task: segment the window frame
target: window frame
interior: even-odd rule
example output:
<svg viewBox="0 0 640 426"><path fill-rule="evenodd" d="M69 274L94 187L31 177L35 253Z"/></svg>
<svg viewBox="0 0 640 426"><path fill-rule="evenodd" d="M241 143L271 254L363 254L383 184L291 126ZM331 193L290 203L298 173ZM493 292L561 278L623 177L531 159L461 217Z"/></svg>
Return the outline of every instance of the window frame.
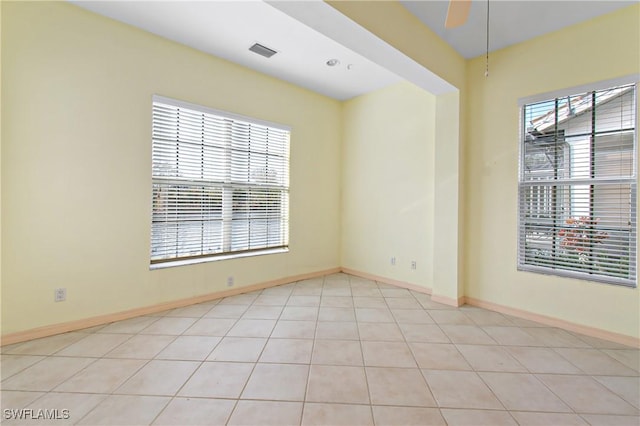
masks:
<svg viewBox="0 0 640 426"><path fill-rule="evenodd" d="M518 99L519 127L517 209L517 236L516 247L518 271L538 273L545 275L557 276L633 288L637 288L638 281L637 266L638 247L637 234L638 219L637 215L638 205L637 193L638 169L638 140L639 136L638 125L638 93L640 78L640 73L623 77L569 88L522 98ZM632 278L626 279L566 269L559 269L555 263L550 266L542 266L525 263L526 226L525 213L526 206L523 206L523 188L534 187L530 182L524 179L525 153L527 131L525 123L525 108L529 105L589 92L595 92L611 88L634 85L634 95L632 107L635 122L633 134L632 167L632 175L628 179L631 183L631 200L629 213L631 218L630 241L629 247L633 252L633 259L629 258L629 268ZM576 184L567 184L571 189ZM571 134L566 136L571 139Z"/></svg>
<svg viewBox="0 0 640 426"><path fill-rule="evenodd" d="M154 94L151 103L151 123L152 127L151 144L151 172L152 206L150 214L150 239L149 254L150 270L192 264L289 252L290 214L290 141L291 127L285 125L208 107ZM175 108L187 110L191 113L211 115L217 119L229 120L235 124L257 126L286 133L284 165L286 172L283 184L240 184L227 174L223 181L205 178L194 180L160 176L156 175L154 149L156 148L154 131L156 124L154 110L157 104L163 104ZM193 255L179 256L157 259L153 258L154 242L154 188L158 182L178 186L185 182L185 187L191 185L195 187L202 181L202 186L219 186L223 194L220 200L223 218L220 223L220 229L222 244L222 251ZM245 220L251 221L251 211L233 210L239 200L244 201L244 207L252 204L252 197L257 196L262 197L258 193L268 193L276 190L280 191L285 200L280 208L284 213L280 223L287 229L282 230L281 244L245 250L232 250L232 226L230 220L236 220L238 216L246 215ZM221 165L225 170L234 167L230 155L238 150L230 145L225 148L227 158ZM249 148L247 161L250 161L251 153L265 156L274 155ZM236 191L241 194L236 199ZM260 210L253 213L259 213L265 213ZM176 244L180 241L176 235Z"/></svg>

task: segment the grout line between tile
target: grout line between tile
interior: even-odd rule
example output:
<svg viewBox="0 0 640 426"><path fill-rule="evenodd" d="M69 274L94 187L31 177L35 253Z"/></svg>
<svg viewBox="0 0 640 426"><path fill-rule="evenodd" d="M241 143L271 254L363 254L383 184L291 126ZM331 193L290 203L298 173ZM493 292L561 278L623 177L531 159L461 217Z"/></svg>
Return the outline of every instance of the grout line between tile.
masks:
<svg viewBox="0 0 640 426"><path fill-rule="evenodd" d="M208 400L213 399L229 400L234 401L233 406L227 417L226 422L228 422L236 411L239 401L244 400L242 396L245 391L258 364L273 364L304 365L308 366L303 399L302 401L275 400L269 399L245 399L249 401L269 401L302 403L299 421L301 423L307 406L310 402L307 399L311 369L315 365L336 365L332 364L314 363L313 356L318 338L320 309L322 308L323 297L330 297L334 294L326 294L327 286L331 281L328 275L322 278L319 294L319 302L317 306L312 306L316 309L315 326L312 338L288 337L273 337L273 333L280 321L285 321L282 317L286 307L294 294L296 288L301 282L287 284L290 289L283 303L275 305L268 305L256 304L261 295L272 295L268 292L265 294L265 290L258 290L247 294L256 295L248 304L241 304L247 308L235 318L225 318L234 320L232 325L224 334L224 336L214 336L219 337L219 341L211 348L206 356L200 360L186 360L182 359L168 360L162 361L186 361L197 363L197 366L189 376L173 394L164 396L158 395L116 394L117 390L121 388L134 376L147 366L154 360L158 360L157 356L169 346L177 341L192 326L200 320L204 318L216 319L217 318L207 316L223 299L218 300L215 304L210 304L210 308L205 312L196 315L184 314L187 316L167 316L172 311L166 311L159 313L164 315L153 316L154 320L148 324L142 329L134 333L128 333L122 332L114 333L102 332L103 328L95 330L76 340L64 345L55 351L47 355L21 354L8 354L3 351L2 355L31 356L42 356L42 358L34 363L17 371L4 379L3 382L50 358L77 358L78 356L58 354L70 346L79 342L92 335L104 335L123 334L131 336L104 354L98 357L93 357L79 356L80 358L93 359L90 363L49 390L45 391L24 391L22 392L43 393L33 401L26 405L31 406L49 395L66 393L75 394L83 394L100 395L104 397L100 401L83 416L76 421L81 421L93 412L109 397L114 395L123 396L143 396L168 397L168 401L156 415L152 421L156 421L173 401L181 397L177 396L184 387L202 367L206 363L215 361L207 361L208 357L213 353L223 340L227 337L229 332L243 319L249 319L259 321L268 320L265 318L243 318L252 307L277 307L281 308L278 317L274 319L270 317L269 321L274 321L274 324L265 340L265 343L252 367L250 372L237 398L188 397ZM637 379L640 373L631 376L627 375L607 374L588 374L574 363L571 359L561 353L560 349L593 350L611 359L611 362L624 366L627 366L611 356L606 352L607 348L594 346L595 344L588 341L584 341L574 333L570 334L589 347L584 348L572 346L570 341L539 339L540 345L516 345L502 344L496 341L497 344L490 344L484 343L478 344L472 343L476 346L483 346L497 348L502 348L503 352L526 371L520 372L507 372L478 369L469 364L471 370L489 390L491 393L500 404L502 408L498 410L490 409L478 409L484 411L501 411L509 413L512 419L517 422L511 410L508 410L503 402L498 397L494 391L479 373L498 373L528 375L533 376L535 381L540 384L560 401L570 409L570 412L560 412L563 414L573 414L586 421L585 413L580 414L552 390L538 377L542 374L549 374L554 376L581 377L588 377L600 386L618 397L622 400L632 405L624 395L609 389L595 378L602 376L619 377L631 377ZM81 373L101 359L113 359L145 361L120 384L111 391L103 393L97 392L86 392L62 391L56 390L62 385L77 375ZM557 373L535 373L512 354L509 349L518 347L527 348L546 349L551 351L566 360L578 370L579 374ZM305 363L283 362L261 362L260 360L264 353L270 341L278 339L299 339L312 340L311 349L311 353L309 361ZM114 358L109 356L110 353L121 347L138 335L151 336L170 336L174 338L162 348L159 352L149 359L131 358ZM381 298L384 303L385 308L393 318L393 322L385 324L392 324L399 329L402 337L402 342L409 350L412 358L415 363L415 367L388 367L391 368L398 368L408 370L418 370L432 398L435 403L436 407L424 407L437 409L441 414L441 409L462 409L459 407L453 407L441 406L436 399L430 385L417 361L416 356L411 346L411 342L407 339L407 335L400 325L401 323L398 319L393 310L412 309L410 308L392 308L389 304L389 299L395 299L395 296L385 296L379 282L371 281L380 294L374 298ZM354 297L375 297L373 296L354 296L353 291L353 278L347 274L340 278L346 278L346 285L350 293L351 309L353 313L357 338L359 343L362 365L365 375L365 382L367 387L368 403L346 403L343 405L348 405L369 406L371 417L375 423L373 404L365 360L363 342L359 325L365 323L376 324L376 322L359 321L356 308ZM195 322L179 334L147 334L141 333L147 328L151 326L162 318L192 318ZM444 342L428 342L429 344L438 345L451 344L468 363L467 357L460 351L460 346L468 343L454 342L443 329L441 324L435 321L429 313L429 309L419 301L425 296L418 297L414 292L409 291L410 297L406 298L414 301L419 304L420 308L414 309L425 313L433 320L433 324L418 324L422 326L431 325L435 325L440 332L447 338L448 343ZM459 308L456 312L461 312L465 317L470 319L474 323L473 327L476 327L486 333L491 339L496 340L483 329L486 327L494 327L490 324L481 325L471 316ZM529 327L512 322L510 325L494 325L497 327L514 327L519 329L536 339L536 336L526 332ZM386 404L382 403L375 405L385 406L410 407L400 404ZM308 321L303 319L290 319L286 321ZM19 349L25 343L20 343L13 350ZM557 413L552 411L535 411L542 413ZM274 296L280 296L280 293L276 291ZM507 315L502 315L506 319L511 321ZM232 363L241 361L224 361ZM340 284L335 288L343 288ZM554 329L554 327L543 327L549 329ZM409 323L403 321L402 324L413 324ZM513 410L516 411L528 411L526 410ZM306 307L304 306L294 305L298 307ZM544 336L543 331L539 335ZM629 348L630 351L636 348ZM333 321L324 321L330 323ZM75 333L80 333L83 331L79 331Z"/></svg>

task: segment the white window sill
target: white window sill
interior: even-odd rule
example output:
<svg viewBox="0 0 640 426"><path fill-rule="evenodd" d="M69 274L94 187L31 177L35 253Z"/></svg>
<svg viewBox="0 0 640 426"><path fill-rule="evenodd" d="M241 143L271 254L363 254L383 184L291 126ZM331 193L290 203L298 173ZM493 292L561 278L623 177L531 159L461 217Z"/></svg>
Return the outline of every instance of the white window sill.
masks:
<svg viewBox="0 0 640 426"><path fill-rule="evenodd" d="M234 259L252 257L266 255L286 253L289 252L289 248L280 248L276 249L268 249L257 251L224 255L216 255L209 257L205 257L194 259L179 260L150 264L149 270L163 269L180 266L220 261Z"/></svg>

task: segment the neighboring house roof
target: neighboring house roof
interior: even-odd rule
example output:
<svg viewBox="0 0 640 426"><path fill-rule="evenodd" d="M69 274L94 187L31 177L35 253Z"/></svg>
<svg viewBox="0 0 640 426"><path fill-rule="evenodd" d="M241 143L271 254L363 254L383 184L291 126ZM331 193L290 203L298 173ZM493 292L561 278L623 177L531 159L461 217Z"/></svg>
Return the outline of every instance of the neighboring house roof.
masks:
<svg viewBox="0 0 640 426"><path fill-rule="evenodd" d="M565 103L558 106L557 115L557 124L559 125L591 110L591 91L580 95L567 97ZM553 109L531 120L528 129L528 133L539 134L543 134L555 128L556 122L555 110ZM624 86L596 92L596 105L601 105L632 90L634 86ZM560 101L566 98L559 98Z"/></svg>

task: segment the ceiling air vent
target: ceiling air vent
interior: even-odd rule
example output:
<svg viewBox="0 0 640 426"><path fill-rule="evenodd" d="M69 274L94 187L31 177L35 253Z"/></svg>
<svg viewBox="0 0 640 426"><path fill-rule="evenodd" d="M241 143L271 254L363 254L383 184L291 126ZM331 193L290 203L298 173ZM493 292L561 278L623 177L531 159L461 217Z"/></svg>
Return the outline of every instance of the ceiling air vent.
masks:
<svg viewBox="0 0 640 426"><path fill-rule="evenodd" d="M250 47L249 50L262 56L269 58L275 54L278 53L274 50L269 48L262 45L258 43L256 43Z"/></svg>

